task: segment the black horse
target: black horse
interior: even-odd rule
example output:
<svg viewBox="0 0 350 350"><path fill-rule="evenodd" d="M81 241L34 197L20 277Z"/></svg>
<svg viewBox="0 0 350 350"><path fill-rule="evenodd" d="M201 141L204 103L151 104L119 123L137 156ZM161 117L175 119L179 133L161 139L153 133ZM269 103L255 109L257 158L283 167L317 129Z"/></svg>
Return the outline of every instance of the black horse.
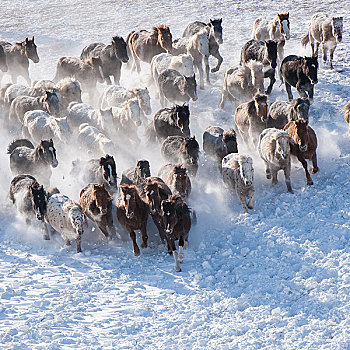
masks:
<svg viewBox="0 0 350 350"><path fill-rule="evenodd" d="M114 84L119 85L121 73L121 69L122 63L127 63L129 59L127 52L127 46L125 40L120 36L116 36L112 38L112 43L106 46L105 44L101 43L93 43L84 48L79 58L83 60L93 57L100 57L102 61L103 71L104 77L108 85L112 84L110 76L114 76Z"/></svg>

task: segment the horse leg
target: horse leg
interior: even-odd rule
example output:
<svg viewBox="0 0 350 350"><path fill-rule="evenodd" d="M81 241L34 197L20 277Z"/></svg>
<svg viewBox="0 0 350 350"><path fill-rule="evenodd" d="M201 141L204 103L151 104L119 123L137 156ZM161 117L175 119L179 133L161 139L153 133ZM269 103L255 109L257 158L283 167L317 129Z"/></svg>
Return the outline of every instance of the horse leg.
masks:
<svg viewBox="0 0 350 350"><path fill-rule="evenodd" d="M215 52L210 54L213 54L211 55L218 59L218 61L216 67L212 68L211 71L213 73L217 72L220 68L221 65L223 61L223 59L218 50Z"/></svg>
<svg viewBox="0 0 350 350"><path fill-rule="evenodd" d="M301 163L305 171L307 181L307 185L313 185L313 182L310 175L308 171L308 166L306 161L300 152L297 156L297 158Z"/></svg>
<svg viewBox="0 0 350 350"><path fill-rule="evenodd" d="M184 255L183 251L184 241L183 237L181 236L179 240L179 249L178 260L179 264L182 264L183 263Z"/></svg>
<svg viewBox="0 0 350 350"><path fill-rule="evenodd" d="M283 169L285 177L285 182L287 187L287 191L290 193L294 193L293 192L291 185L290 175L291 171L291 166L289 162L289 165Z"/></svg>
<svg viewBox="0 0 350 350"><path fill-rule="evenodd" d="M254 207L254 193L255 193L254 189L249 189L248 194L247 198L248 197L249 198L248 201L247 206L249 209L253 209Z"/></svg>
<svg viewBox="0 0 350 350"><path fill-rule="evenodd" d="M121 72L119 68L114 74L114 85L120 85L120 82Z"/></svg>
<svg viewBox="0 0 350 350"><path fill-rule="evenodd" d="M27 82L28 85L31 86L31 80L29 76L29 72L28 70L24 70L22 73L22 75Z"/></svg>
<svg viewBox="0 0 350 350"><path fill-rule="evenodd" d="M178 259L178 252L177 254L175 243L173 239L168 239L168 246L171 250L175 261L175 268L176 272L181 272L181 270Z"/></svg>
<svg viewBox="0 0 350 350"><path fill-rule="evenodd" d="M229 93L223 86L221 93L221 99L218 107L221 109L225 108L224 107L225 101L229 96Z"/></svg>
<svg viewBox="0 0 350 350"><path fill-rule="evenodd" d="M142 225L141 229L142 237L142 241L141 248L147 248L148 234L147 236L146 225L147 221L146 219L146 223Z"/></svg>
<svg viewBox="0 0 350 350"><path fill-rule="evenodd" d="M140 255L140 251L136 241L136 235L134 231L130 228L129 229L129 234L131 239L133 243L133 251L135 256L139 256Z"/></svg>
<svg viewBox="0 0 350 350"><path fill-rule="evenodd" d="M333 65L332 61L333 63L333 57L335 49L336 48L331 48L329 51L330 55L329 53L329 65L330 69L334 69Z"/></svg>
<svg viewBox="0 0 350 350"><path fill-rule="evenodd" d="M50 238L47 227L46 223L43 220L42 223L42 229L43 239L46 240L50 240Z"/></svg>
<svg viewBox="0 0 350 350"><path fill-rule="evenodd" d="M284 52L285 40L281 40L278 44L278 57L280 62L279 67L282 61L284 56Z"/></svg>
<svg viewBox="0 0 350 350"><path fill-rule="evenodd" d="M276 80L275 77L275 72L269 76L270 79L270 83L266 91L266 93L268 96L271 92L274 84Z"/></svg>
<svg viewBox="0 0 350 350"><path fill-rule="evenodd" d="M204 81L203 77L204 73L203 72L202 61L197 61L196 64L197 69L199 73L200 81L200 89L204 90Z"/></svg>
<svg viewBox="0 0 350 350"><path fill-rule="evenodd" d="M104 78L107 84L108 85L112 85L112 83L110 77L107 75L105 75Z"/></svg>
<svg viewBox="0 0 350 350"><path fill-rule="evenodd" d="M276 169L272 169L271 171L272 179L272 184L277 184L278 182L277 174L277 170Z"/></svg>
<svg viewBox="0 0 350 350"><path fill-rule="evenodd" d="M315 151L311 159L312 160L313 168L311 169L311 173L313 174L317 173L319 169L317 165L317 158L316 151Z"/></svg>
<svg viewBox="0 0 350 350"><path fill-rule="evenodd" d="M105 225L101 223L97 223L97 225L100 230L104 235L107 241L109 239L109 235L106 225Z"/></svg>
<svg viewBox="0 0 350 350"><path fill-rule="evenodd" d="M245 195L240 191L239 186L236 186L236 192L243 209L243 213L248 213L248 209L246 201Z"/></svg>
<svg viewBox="0 0 350 350"><path fill-rule="evenodd" d="M71 244L70 240L66 238L64 239L65 241L66 246L70 246Z"/></svg>
<svg viewBox="0 0 350 350"><path fill-rule="evenodd" d="M291 86L285 79L285 87L288 97L289 101L292 101L293 100L292 89L291 91Z"/></svg>
<svg viewBox="0 0 350 350"><path fill-rule="evenodd" d="M81 245L81 236L79 233L78 236L76 239L77 253L81 253L82 252Z"/></svg>
<svg viewBox="0 0 350 350"><path fill-rule="evenodd" d="M326 45L324 44L326 43L322 43L322 59L323 63L326 63L327 59L327 53L328 49Z"/></svg>
<svg viewBox="0 0 350 350"><path fill-rule="evenodd" d="M205 72L206 74L206 80L208 84L210 83L209 76L209 57L205 56L204 57Z"/></svg>
<svg viewBox="0 0 350 350"><path fill-rule="evenodd" d="M311 105L312 104L313 104L314 87L314 86L313 84L308 91L308 96L304 96L304 97L308 97Z"/></svg>
<svg viewBox="0 0 350 350"><path fill-rule="evenodd" d="M266 177L267 179L271 179L271 170L270 170L268 162L264 161L265 163L265 169Z"/></svg>

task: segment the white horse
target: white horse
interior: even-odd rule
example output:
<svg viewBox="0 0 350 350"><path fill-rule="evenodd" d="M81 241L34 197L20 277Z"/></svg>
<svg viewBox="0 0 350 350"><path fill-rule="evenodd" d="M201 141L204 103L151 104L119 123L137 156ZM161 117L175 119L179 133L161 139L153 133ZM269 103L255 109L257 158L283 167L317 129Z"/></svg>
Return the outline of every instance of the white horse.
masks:
<svg viewBox="0 0 350 350"><path fill-rule="evenodd" d="M77 247L77 253L82 252L81 247L81 236L84 230L83 227L86 220L84 215L80 206L68 197L60 193L56 187L48 191L47 208L45 216L45 220L53 229L61 234L67 246L71 245L70 240L75 240Z"/></svg>
<svg viewBox="0 0 350 350"><path fill-rule="evenodd" d="M312 49L312 55L318 57L318 49L320 44L322 44L323 62L325 63L327 60L327 52L329 49L329 65L330 69L333 69L333 55L338 42L339 44L342 40L343 26L343 17L327 17L327 15L323 13L315 13L311 18L309 26L309 30L307 34L302 38L301 42L303 46L306 46L309 41ZM316 50L315 47L315 41L316 43Z"/></svg>
<svg viewBox="0 0 350 350"><path fill-rule="evenodd" d="M252 37L254 39L264 41L268 40L272 40L277 41L278 45L278 56L281 63L284 57L284 50L285 40L290 40L290 31L289 12L277 14L273 20L269 21L265 19L261 18L256 19L253 26Z"/></svg>
<svg viewBox="0 0 350 350"><path fill-rule="evenodd" d="M221 96L221 100L219 106L223 110L225 101L228 98L235 103L235 108L237 108L239 104L250 101L258 91L259 92L264 93L264 80L263 63L254 60L251 60L243 66L235 67L229 67L225 73Z"/></svg>
<svg viewBox="0 0 350 350"><path fill-rule="evenodd" d="M187 54L191 55L193 59L193 65L198 71L200 79L200 89L204 89L204 76L203 67L202 63L204 58L208 58L210 54L209 51L209 42L208 37L206 31L201 31L189 37L184 37L175 41L173 45L175 50L173 52L183 53L187 52ZM209 85L209 75L207 75L207 82ZM208 67L206 69L210 70Z"/></svg>
<svg viewBox="0 0 350 350"><path fill-rule="evenodd" d="M58 118L51 116L44 111L40 110L33 110L25 113L23 120L22 131L23 137L29 137L37 143L39 143L43 139L52 139L56 142L59 141L63 143L68 143L71 134L69 126L67 121L67 117L62 118Z"/></svg>
<svg viewBox="0 0 350 350"><path fill-rule="evenodd" d="M172 54L166 53L162 53L153 57L151 63L151 73L153 80L158 88L158 80L159 74L168 69L175 69L180 73L185 76L193 76L194 73L193 60L192 56L188 54L181 54L177 56L173 56Z"/></svg>
<svg viewBox="0 0 350 350"><path fill-rule="evenodd" d="M108 85L105 89L100 97L99 102L99 108L120 107L121 104L131 99L137 98L141 112L141 118L147 118L143 115L150 115L152 111L149 92L147 88L138 88L126 89L120 86L114 85Z"/></svg>

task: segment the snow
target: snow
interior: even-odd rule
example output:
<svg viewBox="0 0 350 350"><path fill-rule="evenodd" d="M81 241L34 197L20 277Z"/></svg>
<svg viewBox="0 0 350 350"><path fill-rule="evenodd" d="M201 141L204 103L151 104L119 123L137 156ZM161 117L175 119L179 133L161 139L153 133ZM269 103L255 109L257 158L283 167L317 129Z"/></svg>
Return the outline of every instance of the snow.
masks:
<svg viewBox="0 0 350 350"><path fill-rule="evenodd" d="M80 1L64 0L57 2L23 0L17 9L11 0L1 0L0 37L12 43L34 35L40 59L38 64L29 63L31 79L49 79L54 76L56 62L60 56L79 56L83 47L92 42L108 42L118 33L125 38L130 31L164 23L169 25L174 39L181 36L187 24L196 20L223 17L223 44L219 48L224 61L220 71L211 75L211 84L198 92L198 100L191 104L191 130L201 144L202 134L207 125L233 126L233 107L228 101L223 112L218 107L225 68L239 61L240 48L250 38L253 21L262 14L272 18L277 12L290 12L291 36L285 47L285 54L310 54L311 48L302 49L300 38L306 33L311 15L319 10L344 16L344 41L337 46L334 57L334 72L321 62L314 102L310 109L310 123L318 137L318 158L320 173L311 176L315 185L307 187L304 171L298 162L293 162L291 176L293 195L286 192L283 174L279 174L279 182L275 187L265 177L264 165L256 153L252 154L255 171L255 209L244 215L236 194L232 195L225 190L214 165L204 164L200 167L189 202L196 211L198 224L191 229L188 248L184 249L184 260L181 273L175 272L173 259L160 242L153 225L149 225L150 247L143 249L140 257L134 257L130 238L108 242L93 228L82 237L82 254L75 254L75 243L67 248L59 234L48 241L42 240L39 226L26 226L23 218L15 212L7 197L11 175L6 147L14 137L1 130L0 147L1 174L0 192L0 348L17 349L317 349L350 349L350 222L350 204L349 189L350 153L349 138L344 136L347 127L339 110L349 100L350 78L348 21L350 1L286 1L282 4L274 1L203 1L199 4L195 1ZM51 183L76 201L84 184L69 176L71 161L79 156L79 150L73 147L67 150L56 147L59 165L53 172ZM141 145L129 155L115 154L118 174L135 163L136 158L147 158L150 162L153 175L163 163L159 151ZM141 78L123 68L121 83L124 87L145 86L149 84L150 69L143 63ZM268 102L287 99L287 95L277 80ZM155 89L151 86L152 115L160 108ZM239 144L240 152L247 151ZM211 59L211 67L217 62Z"/></svg>

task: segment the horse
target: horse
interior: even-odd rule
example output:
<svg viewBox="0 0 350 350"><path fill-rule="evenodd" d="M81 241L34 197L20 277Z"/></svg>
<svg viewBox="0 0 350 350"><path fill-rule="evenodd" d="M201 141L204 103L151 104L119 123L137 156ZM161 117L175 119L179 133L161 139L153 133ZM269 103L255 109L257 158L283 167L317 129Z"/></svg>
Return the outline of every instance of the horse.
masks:
<svg viewBox="0 0 350 350"><path fill-rule="evenodd" d="M101 43L93 43L85 47L82 51L80 57L81 60L89 59L92 57L100 57L102 62L104 78L108 86L112 84L110 76L114 76L114 84L119 86L120 80L122 63L127 63L129 59L127 51L127 46L125 40L120 36L116 36L112 38L112 43L106 46L105 44Z"/></svg>
<svg viewBox="0 0 350 350"><path fill-rule="evenodd" d="M184 53L177 56L173 56L172 54L164 53L159 54L153 57L151 63L151 72L152 78L159 91L158 82L158 78L160 73L167 69L174 69L183 75L188 77L194 75L194 69L193 64L194 64L192 56L185 51Z"/></svg>
<svg viewBox="0 0 350 350"><path fill-rule="evenodd" d="M298 98L291 101L292 102L280 101L275 101L269 106L267 124L267 128L273 128L282 129L290 121L299 119L304 118L302 119L308 120L310 101L306 98Z"/></svg>
<svg viewBox="0 0 350 350"><path fill-rule="evenodd" d="M260 18L255 20L252 33L252 38L261 41L272 40L277 41L278 59L279 57L280 63L283 59L284 55L284 51L285 41L290 39L290 29L289 12L284 13L278 13L274 19L269 22L265 19Z"/></svg>
<svg viewBox="0 0 350 350"><path fill-rule="evenodd" d="M158 111L155 115L153 119L153 128L154 136L158 138L158 140L162 141L169 136L173 136L177 135L186 137L190 136L189 122L190 114L189 106L184 104L185 105L176 105L170 108L163 108Z"/></svg>
<svg viewBox="0 0 350 350"><path fill-rule="evenodd" d="M184 258L183 249L184 245L188 245L188 237L191 226L191 211L179 194L174 194L167 199L161 202L161 221L165 235L166 235L167 245L169 254L172 253L175 261L175 268L176 272L181 272L180 264L182 264ZM177 252L175 244L176 239L179 241L179 255Z"/></svg>
<svg viewBox="0 0 350 350"><path fill-rule="evenodd" d="M264 91L264 82L263 63L252 60L242 66L238 67L229 67L225 72L219 108L223 109L225 101L227 98L235 104L236 109L240 103L247 102L258 92L263 93Z"/></svg>
<svg viewBox="0 0 350 350"><path fill-rule="evenodd" d="M23 119L26 112L36 110L42 110L53 116L60 116L61 109L60 102L59 98L55 92L46 91L44 95L39 97L23 96L18 96L12 101L7 122L12 125L18 121L21 126L23 123Z"/></svg>
<svg viewBox="0 0 350 350"><path fill-rule="evenodd" d="M310 173L314 174L318 172L316 149L317 147L317 139L316 135L314 131L308 124L308 122L303 119L299 119L295 121L291 121L285 126L283 130L287 131L289 135L294 141L291 145L291 155L296 156L303 166L305 171L307 181L307 185L314 185L310 175L308 171L308 167L306 159L311 159L313 166Z"/></svg>
<svg viewBox="0 0 350 350"><path fill-rule="evenodd" d="M114 85L109 85L111 86L107 86L101 95L98 104L99 108L118 107L129 100L136 98L138 100L141 113L139 118L146 119L144 115L150 115L152 111L149 92L148 88L138 88L126 89L122 87Z"/></svg>
<svg viewBox="0 0 350 350"><path fill-rule="evenodd" d="M163 180L169 187L172 193L178 193L184 201L189 197L191 191L191 181L187 173L187 169L181 164L173 165L175 164L166 164L160 168L158 172L158 176L163 179Z"/></svg>
<svg viewBox="0 0 350 350"><path fill-rule="evenodd" d="M187 77L182 75L177 71L173 69L167 69L160 74L158 78L158 82L160 99L161 106L164 107L166 103L166 99L170 102L175 104L178 103L188 103L191 98L194 102L198 99L196 90L197 86L194 74L192 77Z"/></svg>
<svg viewBox="0 0 350 350"><path fill-rule="evenodd" d="M112 140L110 139L98 129L95 127L91 126L87 123L82 123L79 127L78 141L80 145L88 151L93 153L94 155L99 156L107 153L110 154L114 154L116 150L116 147Z"/></svg>
<svg viewBox="0 0 350 350"><path fill-rule="evenodd" d="M348 124L349 124L349 127L347 134L348 135L350 135L350 123L349 123L350 119L350 102L349 102L344 106L343 106L341 110L343 113L345 122Z"/></svg>
<svg viewBox="0 0 350 350"><path fill-rule="evenodd" d="M148 205L150 214L152 219L158 230L161 239L163 242L166 238L163 227L161 223L161 202L171 196L172 192L165 182L161 178L157 177L148 177L145 181L138 186L142 200Z"/></svg>
<svg viewBox="0 0 350 350"><path fill-rule="evenodd" d="M323 13L315 13L311 18L309 26L309 30L307 34L302 38L301 42L303 46L306 46L308 42L310 42L313 57L318 57L318 49L320 44L322 44L322 59L324 63L327 61L327 53L329 49L329 65L330 69L334 69L333 64L333 57L335 49L338 43L342 42L343 24L343 17L327 17L327 15ZM315 41L316 43L316 50L315 47Z"/></svg>
<svg viewBox="0 0 350 350"><path fill-rule="evenodd" d="M274 84L276 80L275 77L275 70L277 66L277 42L273 40L268 40L264 42L253 39L245 44L242 49L241 53L241 57L240 64L246 64L248 61L253 60L259 61L263 63L264 78L270 78L270 83L266 91L266 94L270 94L272 90Z"/></svg>
<svg viewBox="0 0 350 350"><path fill-rule="evenodd" d="M8 71L8 67L7 63L6 54L3 47L0 44L0 69L2 72L6 72Z"/></svg>
<svg viewBox="0 0 350 350"><path fill-rule="evenodd" d="M150 165L148 161L144 159L142 159L137 161L136 165L137 166L126 169L122 174L122 178L120 184L137 185L139 185L144 182L145 179L151 176L150 167Z"/></svg>
<svg viewBox="0 0 350 350"><path fill-rule="evenodd" d="M27 38L22 42L16 43L12 45L10 42L0 41L0 45L3 49L6 55L6 60L9 74L11 75L11 79L13 83L16 83L19 76L22 76L27 82L30 87L31 83L31 80L29 76L29 59L35 63L39 63L39 57L37 51L37 47L34 41L34 35L31 40Z"/></svg>
<svg viewBox="0 0 350 350"><path fill-rule="evenodd" d="M10 186L9 197L12 202L16 207L19 212L24 216L28 225L30 224L32 220L39 219L42 223L42 230L44 240L49 240L50 238L47 232L46 227L44 221L45 215L47 211L46 194L42 185L40 185L34 177L30 175L25 174L21 174L14 177L11 182Z"/></svg>
<svg viewBox="0 0 350 350"><path fill-rule="evenodd" d="M59 141L63 143L67 144L71 135L71 132L67 121L67 117L59 118L54 117L45 112L41 110L35 110L26 112L23 119L22 132L22 136L25 137L29 136L34 142L39 143L41 139L52 139L56 142Z"/></svg>
<svg viewBox="0 0 350 350"><path fill-rule="evenodd" d="M40 183L49 184L51 175L52 173L50 167L56 168L59 165L56 157L56 151L52 139L48 140L41 140L38 146L36 147L27 139L17 139L10 143L7 149L7 154L10 154L10 168L13 175L24 174L30 174L40 181Z"/></svg>
<svg viewBox="0 0 350 350"><path fill-rule="evenodd" d="M58 61L56 68L56 74L53 80L57 82L62 79L67 77L71 77L79 81L81 85L83 91L88 92L90 101L92 104L94 101L96 90L96 86L97 82L102 83L104 82L103 64L101 58L97 57L92 57L86 60L81 60L75 57L61 57Z"/></svg>
<svg viewBox="0 0 350 350"><path fill-rule="evenodd" d="M1 89L0 98L0 102L2 105L3 109L3 113L5 117L4 124L8 123L8 118L11 104L14 99L19 96L31 96L31 90L28 86L21 84L15 83L17 84L7 83ZM41 96L43 95L42 93Z"/></svg>
<svg viewBox="0 0 350 350"><path fill-rule="evenodd" d="M255 147L257 144L258 137L262 131L266 128L267 114L268 105L267 104L267 96L263 94L256 94L252 100L246 103L242 104L236 108L234 117L236 125L240 135L249 149L249 141L251 141Z"/></svg>
<svg viewBox="0 0 350 350"><path fill-rule="evenodd" d="M167 160L174 163L181 163L188 169L189 175L195 177L197 173L198 169L199 151L199 145L195 138L196 137L170 136L163 141L161 148L161 152L163 157Z"/></svg>
<svg viewBox="0 0 350 350"><path fill-rule="evenodd" d="M223 61L223 59L219 52L219 45L223 43L222 34L222 18L218 19L213 19L207 24L197 21L189 24L186 28L183 33L183 37L189 37L200 31L205 30L207 34L209 41L209 53L218 60L216 67L212 68L211 71L213 73L218 71ZM209 62L208 57L204 57L204 59L207 81L209 81Z"/></svg>
<svg viewBox="0 0 350 350"><path fill-rule="evenodd" d="M118 188L117 183L117 179L116 164L113 156L107 154L97 159L90 159L89 161L85 162L78 160L73 161L72 164L73 167L70 173L72 176L77 177L82 173L82 178L85 183L97 183L101 185L103 184L108 192L112 194L112 195L116 193Z"/></svg>
<svg viewBox="0 0 350 350"><path fill-rule="evenodd" d="M75 239L78 253L82 252L81 247L81 237L84 231L85 216L80 205L71 200L70 198L65 195L61 194L57 188L49 188L47 195L47 208L45 216L45 220L53 229L61 234L67 246L71 246L70 240Z"/></svg>
<svg viewBox="0 0 350 350"><path fill-rule="evenodd" d="M279 170L283 170L284 172L287 189L288 192L293 193L291 185L290 177L291 167L291 161L290 146L291 140L289 134L285 131L280 130L275 128L267 128L259 135L258 151L261 158L265 162L266 176L267 179L271 179L272 175L272 184L277 184L277 174Z"/></svg>
<svg viewBox="0 0 350 350"><path fill-rule="evenodd" d="M172 49L172 35L168 26L164 25L158 26L153 28L151 33L145 30L133 31L128 35L126 41L130 52L133 59L133 70L137 70L139 74L141 70L139 60L147 63L151 63L152 58L156 55L165 52L171 53Z"/></svg>
<svg viewBox="0 0 350 350"><path fill-rule="evenodd" d="M142 241L141 248L146 248L148 239L146 227L149 213L148 206L141 198L135 185L121 185L120 188L121 196L117 202L117 216L118 220L125 228L128 232L133 243L133 251L135 256L140 255L140 250L137 244L135 230L141 230L142 236Z"/></svg>
<svg viewBox="0 0 350 350"><path fill-rule="evenodd" d="M205 129L203 136L203 150L206 157L211 158L218 163L219 170L221 170L222 159L227 155L231 153L238 153L238 149L237 142L236 133L234 129L230 129L226 131L220 127L216 126L210 126Z"/></svg>
<svg viewBox="0 0 350 350"><path fill-rule="evenodd" d="M107 240L110 238L110 233L113 229L112 202L113 198L105 188L104 184L100 185L95 183L89 183L81 190L80 195L79 203L78 203L81 207L84 214L91 220L96 223L96 224Z"/></svg>
<svg viewBox="0 0 350 350"><path fill-rule="evenodd" d="M204 89L204 84L203 69L202 65L203 59L207 61L209 57L209 42L206 31L201 31L187 38L183 38L175 40L173 44L174 48L173 52L184 54L186 53L192 56L193 61L193 65L197 70L199 74L200 82L200 89ZM208 85L210 82L209 77L209 73L206 77Z"/></svg>
<svg viewBox="0 0 350 350"><path fill-rule="evenodd" d="M254 209L254 195L255 191L254 186L254 171L252 159L250 156L236 153L232 153L225 156L222 160L222 178L225 185L231 192L236 191L238 197L241 203L244 213L248 213L248 209Z"/></svg>
<svg viewBox="0 0 350 350"><path fill-rule="evenodd" d="M317 57L302 57L294 55L289 55L283 59L280 69L282 82L284 81L289 101L293 99L292 91L291 90L291 86L296 87L297 90L300 96L303 97L309 98L311 104L313 103L314 85L318 83L317 75L318 67L318 62Z"/></svg>

